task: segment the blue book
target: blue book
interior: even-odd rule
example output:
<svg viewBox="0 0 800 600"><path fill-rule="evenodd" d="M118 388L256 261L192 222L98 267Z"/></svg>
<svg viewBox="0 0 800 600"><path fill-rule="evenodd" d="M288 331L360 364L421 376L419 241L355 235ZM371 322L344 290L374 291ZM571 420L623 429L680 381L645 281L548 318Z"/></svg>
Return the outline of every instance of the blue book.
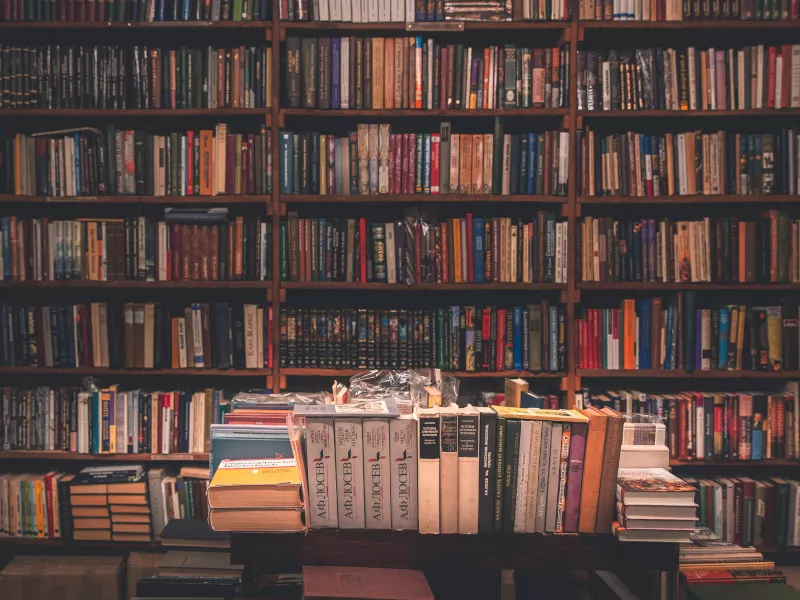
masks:
<svg viewBox="0 0 800 600"><path fill-rule="evenodd" d="M74 150L75 158L75 176L76 188L75 195L81 195L81 171L80 148L80 139L77 133L74 136L74 142L75 146Z"/></svg>
<svg viewBox="0 0 800 600"><path fill-rule="evenodd" d="M536 135L532 133L528 133L528 160L527 183L525 187L527 195L531 195L535 194L536 188L537 142Z"/></svg>
<svg viewBox="0 0 800 600"><path fill-rule="evenodd" d="M330 64L334 66L331 70L331 109L341 109L341 69L335 67L341 63L341 53L340 38L334 36L331 40L331 51Z"/></svg>
<svg viewBox="0 0 800 600"><path fill-rule="evenodd" d="M727 369L728 355L728 345L730 325L730 312L728 308L721 308L719 311L719 335L718 358L718 363L717 368L723 370Z"/></svg>
<svg viewBox="0 0 800 600"><path fill-rule="evenodd" d="M474 256L474 279L475 283L484 283L485 265L485 236L484 219L478 217L473 218Z"/></svg>
<svg viewBox="0 0 800 600"><path fill-rule="evenodd" d="M101 416L100 405L100 393L95 391L92 395L91 414L95 417L91 427L92 435L92 444L91 451L94 455L100 452L99 436L101 427L100 414Z"/></svg>
<svg viewBox="0 0 800 600"><path fill-rule="evenodd" d="M513 370L522 370L522 306L515 306L513 310Z"/></svg>
<svg viewBox="0 0 800 600"><path fill-rule="evenodd" d="M544 409L544 398L540 395L529 392L522 392L520 402L520 408L531 408Z"/></svg>
<svg viewBox="0 0 800 600"><path fill-rule="evenodd" d="M450 356L445 358L452 369L456 370L460 368L460 358L459 354L460 344L460 307L456 306L451 306L450 337L449 341L450 349Z"/></svg>
<svg viewBox="0 0 800 600"><path fill-rule="evenodd" d="M165 8L166 0L156 0L155 20L161 22L165 21Z"/></svg>
<svg viewBox="0 0 800 600"><path fill-rule="evenodd" d="M189 7L190 3L189 0L181 0L182 14L182 20L187 21L189 20Z"/></svg>
<svg viewBox="0 0 800 600"><path fill-rule="evenodd" d="M292 164L293 148L293 135L291 132L281 131L280 164L280 192L283 194L291 194L293 187L293 168Z"/></svg>
<svg viewBox="0 0 800 600"><path fill-rule="evenodd" d="M695 370L701 370L702 364L702 310L695 310L696 318L695 341Z"/></svg>

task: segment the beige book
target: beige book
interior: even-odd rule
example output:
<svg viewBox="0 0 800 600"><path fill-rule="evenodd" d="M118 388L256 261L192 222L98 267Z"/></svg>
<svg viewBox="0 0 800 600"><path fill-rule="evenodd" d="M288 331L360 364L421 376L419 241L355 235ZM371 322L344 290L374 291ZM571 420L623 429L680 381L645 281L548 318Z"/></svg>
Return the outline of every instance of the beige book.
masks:
<svg viewBox="0 0 800 600"><path fill-rule="evenodd" d="M397 43L393 43L394 53L394 67L393 108L399 109L404 107L403 86L404 64L404 48L406 45L402 39L398 39Z"/></svg>
<svg viewBox="0 0 800 600"><path fill-rule="evenodd" d="M458 410L458 534L476 534L478 530L479 475L480 471L479 446L479 414L477 409L470 405Z"/></svg>
<svg viewBox="0 0 800 600"><path fill-rule="evenodd" d="M472 166L473 162L472 151L472 145L473 135L461 135L460 146L460 158L458 184L458 193L464 195L471 193L472 185Z"/></svg>
<svg viewBox="0 0 800 600"><path fill-rule="evenodd" d="M395 75L394 71L395 63L395 43L394 38L389 37L384 40L384 95L384 109L394 109L395 105L394 101L396 91L394 87L395 81Z"/></svg>
<svg viewBox="0 0 800 600"><path fill-rule="evenodd" d="M521 393L529 391L529 383L523 379L517 378L506 378L504 387L505 395L505 407L521 407Z"/></svg>
<svg viewBox="0 0 800 600"><path fill-rule="evenodd" d="M462 135L453 133L450 138L450 167L449 190L450 195L459 193L459 171L460 149Z"/></svg>
<svg viewBox="0 0 800 600"><path fill-rule="evenodd" d="M482 179L483 185L483 194L492 194L492 184L493 148L493 134L484 134L483 147L483 175Z"/></svg>
<svg viewBox="0 0 800 600"><path fill-rule="evenodd" d="M418 408L419 427L418 444L418 502L419 532L423 534L434 534L440 532L440 438L441 420L438 407L434 408Z"/></svg>
<svg viewBox="0 0 800 600"><path fill-rule="evenodd" d="M446 534L458 533L458 509L459 505L458 488L459 479L458 474L458 406L439 407L439 412L441 419L439 488L440 508L440 525L441 533Z"/></svg>
<svg viewBox="0 0 800 600"><path fill-rule="evenodd" d="M257 305L253 304L244 304L244 334L246 365L247 369L257 368Z"/></svg>
<svg viewBox="0 0 800 600"><path fill-rule="evenodd" d="M384 108L384 45L384 38L377 37L372 39L372 87L373 91L372 100L372 109L379 110Z"/></svg>
<svg viewBox="0 0 800 600"><path fill-rule="evenodd" d="M484 158L484 147L483 145L484 135L480 134L474 134L472 142L472 151L473 163L471 177L471 193L476 195L482 193L483 189L483 180L484 170L483 166Z"/></svg>

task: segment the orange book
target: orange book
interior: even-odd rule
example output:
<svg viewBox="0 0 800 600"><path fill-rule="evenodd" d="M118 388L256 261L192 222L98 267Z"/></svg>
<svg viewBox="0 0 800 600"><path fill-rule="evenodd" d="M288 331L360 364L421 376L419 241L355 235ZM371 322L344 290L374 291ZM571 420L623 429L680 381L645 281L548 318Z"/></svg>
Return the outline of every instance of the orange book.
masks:
<svg viewBox="0 0 800 600"><path fill-rule="evenodd" d="M178 318L171 318L171 325L172 355L171 367L176 369L180 367L179 358L179 329Z"/></svg>
<svg viewBox="0 0 800 600"><path fill-rule="evenodd" d="M448 223L445 219L440 225L441 251L441 279L443 283L449 283L450 278L449 267L449 255L450 251L448 237Z"/></svg>
<svg viewBox="0 0 800 600"><path fill-rule="evenodd" d="M452 231L453 247L451 250L453 255L454 273L453 281L456 283L462 283L461 254L461 231L460 222L455 218L452 223Z"/></svg>
<svg viewBox="0 0 800 600"><path fill-rule="evenodd" d="M201 130L200 133L200 195L212 195L214 189L214 146L213 131L209 130Z"/></svg>
<svg viewBox="0 0 800 600"><path fill-rule="evenodd" d="M235 223L235 269L234 274L236 279L241 279L243 274L243 217L237 216Z"/></svg>
<svg viewBox="0 0 800 600"><path fill-rule="evenodd" d="M624 341L623 368L627 370L635 369L635 358L634 354L635 348L635 304L634 300L628 299L623 300L623 321Z"/></svg>
<svg viewBox="0 0 800 600"><path fill-rule="evenodd" d="M483 140L483 134L473 134L472 149L473 160L471 184L471 194L479 194L482 192L483 184L483 161L484 157Z"/></svg>
<svg viewBox="0 0 800 600"><path fill-rule="evenodd" d="M738 236L739 240L738 257L738 263L739 271L738 275L740 284L746 282L746 265L747 261L746 258L747 254L746 239L746 222L741 220L738 224Z"/></svg>
<svg viewBox="0 0 800 600"><path fill-rule="evenodd" d="M384 40L384 68L383 72L384 80L384 109L395 109L394 104L395 93L394 84L394 65L395 59L394 42L394 38L388 37Z"/></svg>
<svg viewBox="0 0 800 600"><path fill-rule="evenodd" d="M585 450L585 456L581 486L578 528L579 533L591 534L595 533L595 529L601 477L608 416L595 408L590 406L579 411L589 419L589 427L586 435Z"/></svg>
<svg viewBox="0 0 800 600"><path fill-rule="evenodd" d="M489 66L491 63L491 55L490 51L487 47L484 51L484 68L483 70L484 76L482 84L483 90L483 104L480 109L489 109L489 73L490 71Z"/></svg>

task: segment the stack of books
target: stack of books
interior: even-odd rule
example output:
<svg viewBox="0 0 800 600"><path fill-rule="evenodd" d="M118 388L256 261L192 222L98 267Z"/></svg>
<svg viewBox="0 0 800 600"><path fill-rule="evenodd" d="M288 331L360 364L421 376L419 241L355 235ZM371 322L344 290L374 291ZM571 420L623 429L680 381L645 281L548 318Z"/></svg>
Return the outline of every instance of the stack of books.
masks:
<svg viewBox="0 0 800 600"><path fill-rule="evenodd" d="M141 465L131 465L119 466L111 466L85 467L70 485L70 499L75 540L110 541L148 541L152 540L150 510L148 499L146 473Z"/></svg>
<svg viewBox="0 0 800 600"><path fill-rule="evenodd" d="M708 528L702 527L691 533L691 542L681 544L679 560L681 572L689 585L706 585L710 584L756 582L786 583L786 576L780 571L775 569L775 562L764 561L764 556L753 547L748 545L742 546L735 543L723 540Z"/></svg>
<svg viewBox="0 0 800 600"><path fill-rule="evenodd" d="M307 529L302 493L302 479L301 470L294 458L254 460L222 460L208 488L209 524L216 531L298 532Z"/></svg>
<svg viewBox="0 0 800 600"><path fill-rule="evenodd" d="M677 542L686 543L690 541L689 534L695 529L697 506L694 501L695 488L663 468L643 469L619 469L617 479L617 520L613 525L613 532L620 541L663 542Z"/></svg>

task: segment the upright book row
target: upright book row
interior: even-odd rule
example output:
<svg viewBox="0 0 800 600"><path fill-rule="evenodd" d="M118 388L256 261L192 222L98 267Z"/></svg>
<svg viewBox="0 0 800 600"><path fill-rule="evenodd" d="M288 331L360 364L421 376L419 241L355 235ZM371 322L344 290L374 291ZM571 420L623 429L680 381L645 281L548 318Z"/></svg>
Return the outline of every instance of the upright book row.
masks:
<svg viewBox="0 0 800 600"><path fill-rule="evenodd" d="M531 222L500 217L490 218L473 217L471 213L462 218L446 219L439 223L420 214L412 213L404 219L386 223L355 219L299 219L292 212L281 224L281 281L332 281L417 284L422 283L525 283L540 282L565 284L567 280L567 222L540 210Z"/></svg>
<svg viewBox="0 0 800 600"><path fill-rule="evenodd" d="M109 195L187 196L271 194L273 182L272 146L271 131L263 127L257 130L234 131L225 124L218 124L214 129L181 131L157 135L146 130L121 129L108 125L101 130L87 127L75 129L27 134L7 134L0 136L0 193L22 195L59 197Z"/></svg>
<svg viewBox="0 0 800 600"><path fill-rule="evenodd" d="M462 44L441 44L432 38L365 38L352 36L339 38L288 38L286 50L287 99L290 107L313 109L456 109L477 110L513 108L567 108L569 104L569 44L554 48L527 48L510 45L473 48Z"/></svg>
<svg viewBox="0 0 800 600"><path fill-rule="evenodd" d="M612 0L590 0L580 4L579 20L650 21L747 21L796 20L800 19L800 7L788 0Z"/></svg>
<svg viewBox="0 0 800 600"><path fill-rule="evenodd" d="M86 367L162 369L178 368L209 369L257 369L272 367L272 308L254 304L196 303L186 307L168 306L158 302L120 304L100 302L81 305L25 306L11 305L4 302L0 304L2 343L0 349L0 365L10 367L18 366L71 368Z"/></svg>
<svg viewBox="0 0 800 600"><path fill-rule="evenodd" d="M610 409L563 410L454 406L420 409L418 416L385 417L377 412L354 417L332 408L325 411L298 407L294 414L304 416L308 478L321 484L309 487L310 528L371 529L410 529L429 534L448 534L561 532L610 533L613 515L615 486L622 431L622 417Z"/></svg>
<svg viewBox="0 0 800 600"><path fill-rule="evenodd" d="M92 0L52 0L45 2L27 2L23 0L13 0L8 2L4 2L0 8L0 21L27 21L114 22L119 23L128 22L211 21L259 21L271 19L271 8L266 0L213 0L207 3L196 0L137 0L133 2L114 0L107 2Z"/></svg>
<svg viewBox="0 0 800 600"><path fill-rule="evenodd" d="M401 309L331 308L309 309L282 308L280 319L280 366L286 368L388 369L429 368L468 371L492 371L525 370L561 372L566 370L566 313L562 306L550 306L547 299L538 304L508 308L466 306L431 309Z"/></svg>
<svg viewBox="0 0 800 600"><path fill-rule="evenodd" d="M569 133L565 131L547 131L539 133L505 133L503 119L495 120L494 133L462 134L452 133L450 123L442 123L438 133L393 133L390 124L360 124L345 137L317 132L281 132L280 161L280 194L350 195L429 194L454 194L473 196L484 194L509 195L549 195L566 196L570 161Z"/></svg>
<svg viewBox="0 0 800 600"><path fill-rule="evenodd" d="M214 389L155 392L138 389L124 390L117 385L93 391L67 387L52 388L43 386L34 388L0 387L0 413L3 417L3 426L0 430L0 446L4 451L25 450L60 451L84 454L161 454L210 452L209 429L211 424L222 422L227 404L223 390Z"/></svg>
<svg viewBox="0 0 800 600"><path fill-rule="evenodd" d="M186 213L167 212L165 221L154 221L145 217L118 219L81 219L70 221L0 217L0 281L48 281L71 280L98 281L170 281L269 280L271 276L272 239L271 222L240 217L227 220L227 209L212 209L216 212Z"/></svg>

